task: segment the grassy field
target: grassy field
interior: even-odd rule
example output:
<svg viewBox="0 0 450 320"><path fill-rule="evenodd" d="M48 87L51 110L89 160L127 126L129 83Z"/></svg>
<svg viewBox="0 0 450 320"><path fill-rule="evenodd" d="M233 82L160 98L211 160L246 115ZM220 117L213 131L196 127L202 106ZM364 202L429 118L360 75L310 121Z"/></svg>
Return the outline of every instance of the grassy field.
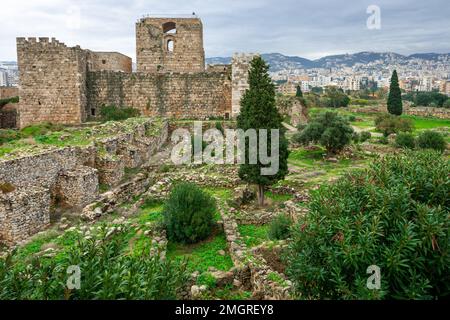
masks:
<svg viewBox="0 0 450 320"><path fill-rule="evenodd" d="M374 120L378 113L370 113L352 112L351 110L343 108L336 109L326 108L310 108L309 111L310 115L314 116L313 115L329 111L337 112L345 117L349 117L353 116L355 119L354 121L350 121L351 125L363 129L374 129L375 127ZM442 119L422 117L407 115L403 115L400 117L404 118L411 119L413 122L415 130L418 131L434 129L443 128L448 128L450 131L450 119ZM376 131L374 130L368 130L371 131Z"/></svg>

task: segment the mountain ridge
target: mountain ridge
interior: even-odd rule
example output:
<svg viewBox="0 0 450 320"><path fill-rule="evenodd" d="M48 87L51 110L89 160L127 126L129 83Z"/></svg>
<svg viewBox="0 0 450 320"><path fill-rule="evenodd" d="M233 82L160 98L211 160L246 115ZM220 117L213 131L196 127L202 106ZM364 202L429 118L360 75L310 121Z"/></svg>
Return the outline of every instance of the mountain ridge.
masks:
<svg viewBox="0 0 450 320"><path fill-rule="evenodd" d="M272 72L274 72L285 69L299 69L322 68L330 68L340 66L352 67L357 63L367 64L377 61L384 63L396 63L405 64L415 59L436 62L440 60L450 61L450 53L417 53L409 55L404 55L393 52L379 52L363 51L359 53L332 55L313 60L297 56L289 56L278 53L266 53L261 55L269 64ZM208 64L227 64L231 63L231 57L213 57L205 59Z"/></svg>

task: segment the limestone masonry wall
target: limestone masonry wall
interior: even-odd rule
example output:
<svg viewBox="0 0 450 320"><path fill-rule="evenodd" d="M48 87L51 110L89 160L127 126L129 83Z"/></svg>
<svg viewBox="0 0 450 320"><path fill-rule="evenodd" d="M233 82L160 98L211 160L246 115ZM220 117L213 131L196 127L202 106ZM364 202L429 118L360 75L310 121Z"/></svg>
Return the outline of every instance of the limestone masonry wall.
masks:
<svg viewBox="0 0 450 320"><path fill-rule="evenodd" d="M98 109L103 105L113 105L133 107L139 109L141 113L148 116L161 115L178 118L195 118L204 119L210 117L224 117L231 112L231 82L229 73L222 72L180 73L155 74L145 73L138 73L128 74L102 71L104 72L88 72L88 109L93 113L98 114Z"/></svg>
<svg viewBox="0 0 450 320"><path fill-rule="evenodd" d="M144 122L137 123L128 132L118 132L110 138L97 141L91 145L80 147L69 147L53 149L34 154L25 155L15 159L6 159L0 160L0 184L10 185L11 192L0 192L0 240L13 243L24 239L45 227L49 224L51 204L56 203L70 207L82 208L98 198L99 188L99 182L109 184L112 188L121 182L126 164L136 167L145 163L165 142L168 136L168 121L148 119Z"/></svg>
<svg viewBox="0 0 450 320"><path fill-rule="evenodd" d="M408 115L420 116L425 117L432 117L442 119L450 119L450 109L443 108L425 107L410 107L404 106L403 114ZM366 113L387 112L387 108L385 104L380 106L355 108L354 111L357 112Z"/></svg>
<svg viewBox="0 0 450 320"><path fill-rule="evenodd" d="M0 240L8 243L12 243L18 241L23 240L47 227L50 223L50 195L46 189L38 187L31 187L26 190L15 190L9 193L0 193Z"/></svg>
<svg viewBox="0 0 450 320"><path fill-rule="evenodd" d="M248 73L251 60L259 54L250 53L248 54L234 54L232 58L232 117L236 117L240 112L240 101L245 92L249 88L248 81Z"/></svg>
<svg viewBox="0 0 450 320"><path fill-rule="evenodd" d="M143 115L163 115L176 118L203 119L213 117L238 116L240 99L247 88L248 65L254 54L234 55L232 65L211 65L205 70L205 57L203 45L203 25L199 18L193 16L185 18L143 18L136 23L137 73L132 73L132 59L118 52L95 52L77 47L68 47L53 38L17 38L18 63L20 74L19 87L18 128L45 122L68 124L79 124L86 121L89 117L98 117L101 105L112 105L138 108Z"/></svg>
<svg viewBox="0 0 450 320"><path fill-rule="evenodd" d="M197 18L142 18L136 25L137 72L203 72L205 69L205 56L203 46L203 28L201 20Z"/></svg>
<svg viewBox="0 0 450 320"><path fill-rule="evenodd" d="M119 71L128 73L132 73L132 60L131 58L120 53L112 52L96 52L88 51L88 70L93 71L100 71L104 70L113 71Z"/></svg>
<svg viewBox="0 0 450 320"><path fill-rule="evenodd" d="M8 104L4 106L4 107L0 109L0 128L4 129L7 128L16 128L17 126L17 104L13 103L15 104Z"/></svg>
<svg viewBox="0 0 450 320"><path fill-rule="evenodd" d="M86 51L82 50L79 46L70 48L56 40L49 41L49 38L17 38L18 65L20 72L20 93L19 112L20 118L19 127L24 127L28 125L47 121L57 123L78 124L86 120L86 116L84 112L86 104L85 86L86 80Z"/></svg>
<svg viewBox="0 0 450 320"><path fill-rule="evenodd" d="M19 95L19 89L16 87L0 87L0 99L15 97Z"/></svg>

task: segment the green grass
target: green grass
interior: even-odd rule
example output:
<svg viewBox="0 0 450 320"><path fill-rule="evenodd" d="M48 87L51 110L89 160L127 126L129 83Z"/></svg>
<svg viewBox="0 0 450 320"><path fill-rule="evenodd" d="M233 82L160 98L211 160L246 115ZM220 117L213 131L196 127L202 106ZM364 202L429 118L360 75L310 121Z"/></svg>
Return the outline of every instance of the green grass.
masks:
<svg viewBox="0 0 450 320"><path fill-rule="evenodd" d="M19 248L17 252L17 257L20 259L26 259L30 257L32 255L37 253L41 251L41 248L44 244L49 243L57 239L58 233L54 231L50 231L50 232L43 234L44 235L34 237L32 241L25 245Z"/></svg>
<svg viewBox="0 0 450 320"><path fill-rule="evenodd" d="M220 255L217 251L222 250L227 251L227 245L224 233L219 233L214 237L198 244L190 245L186 245L177 243L169 242L167 250L167 258L176 260L187 259L188 263L188 269L191 271L198 271L203 272L207 271L210 266L220 270L227 271L234 266L233 265L231 258L228 253L224 256Z"/></svg>
<svg viewBox="0 0 450 320"><path fill-rule="evenodd" d="M201 189L210 195L218 198L220 202L224 202L231 199L232 197L232 190L225 188L218 188L206 187ZM221 220L222 219L219 211L217 209L214 215L214 219L216 222Z"/></svg>
<svg viewBox="0 0 450 320"><path fill-rule="evenodd" d="M218 299L223 300L248 300L252 297L252 293L251 291L247 291L241 290L235 288L234 289L232 285L227 285L223 288L211 290L203 299L214 300Z"/></svg>
<svg viewBox="0 0 450 320"><path fill-rule="evenodd" d="M160 221L164 218L162 214L164 205L162 201L157 200L150 198L144 202L144 203L140 208L140 209L136 217L133 218L133 221L135 221L142 225L146 224L147 222L151 222Z"/></svg>
<svg viewBox="0 0 450 320"><path fill-rule="evenodd" d="M286 194L275 194L271 192L266 192L265 195L266 197L271 199L272 201L277 202L284 202L292 199L292 195Z"/></svg>
<svg viewBox="0 0 450 320"><path fill-rule="evenodd" d="M202 188L202 190L213 196L217 197L222 200L228 200L232 198L232 190L225 188L220 188L204 187L206 188Z"/></svg>
<svg viewBox="0 0 450 320"><path fill-rule="evenodd" d="M263 225L259 226L255 225L239 225L238 228L239 231L244 240L245 244L249 247L253 247L258 245L264 242L269 240L268 235L269 226L267 225Z"/></svg>
<svg viewBox="0 0 450 320"><path fill-rule="evenodd" d="M411 116L407 115L403 115L402 118L407 118L413 120L415 129L418 130L423 130L432 129L436 128L447 127L450 129L450 120L448 119L427 118L423 117Z"/></svg>
<svg viewBox="0 0 450 320"><path fill-rule="evenodd" d="M312 150L301 149L297 149L290 152L288 160L290 162L297 163L306 166L310 166L308 167L314 166L317 161L322 161L323 159L323 155L326 153L324 149Z"/></svg>
<svg viewBox="0 0 450 320"><path fill-rule="evenodd" d="M375 126L374 121L377 113L364 113L352 112L351 110L344 108L333 109L327 108L311 108L309 111L310 115L314 115L320 113L328 111L333 111L337 112L342 115L347 116L352 115L356 117L359 121L355 121L351 122L352 125L361 128L369 128ZM440 119L436 118L415 116L407 115L402 115L401 118L407 118L412 120L414 124L415 130L423 130L439 128L446 127L450 128L450 119Z"/></svg>

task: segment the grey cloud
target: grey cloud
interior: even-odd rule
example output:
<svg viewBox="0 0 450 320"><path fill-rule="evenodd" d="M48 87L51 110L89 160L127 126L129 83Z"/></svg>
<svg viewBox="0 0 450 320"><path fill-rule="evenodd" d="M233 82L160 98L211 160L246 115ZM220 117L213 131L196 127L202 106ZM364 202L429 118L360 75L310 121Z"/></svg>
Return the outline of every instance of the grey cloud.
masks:
<svg viewBox="0 0 450 320"><path fill-rule="evenodd" d="M412 0L389 1L385 0L341 0L337 1L325 0L296 1L292 0L203 0L184 1L176 0L169 2L157 0L99 0L95 1L49 0L33 1L17 0L3 5L0 14L2 25L0 29L0 60L16 60L15 36L54 36L70 45L79 44L83 47L95 50L108 50L122 52L135 58L135 21L144 14L159 13L198 13L203 20L205 36L205 48L207 56L225 56L237 51L278 52L290 55L297 55L309 58L317 58L325 54L332 54L362 51L392 51L404 54L419 52L450 52L450 6L447 0L431 0L419 2ZM367 30L366 25L366 7L372 3L381 7L381 30ZM81 11L81 27L78 31L67 28L67 11L72 6L78 6Z"/></svg>

